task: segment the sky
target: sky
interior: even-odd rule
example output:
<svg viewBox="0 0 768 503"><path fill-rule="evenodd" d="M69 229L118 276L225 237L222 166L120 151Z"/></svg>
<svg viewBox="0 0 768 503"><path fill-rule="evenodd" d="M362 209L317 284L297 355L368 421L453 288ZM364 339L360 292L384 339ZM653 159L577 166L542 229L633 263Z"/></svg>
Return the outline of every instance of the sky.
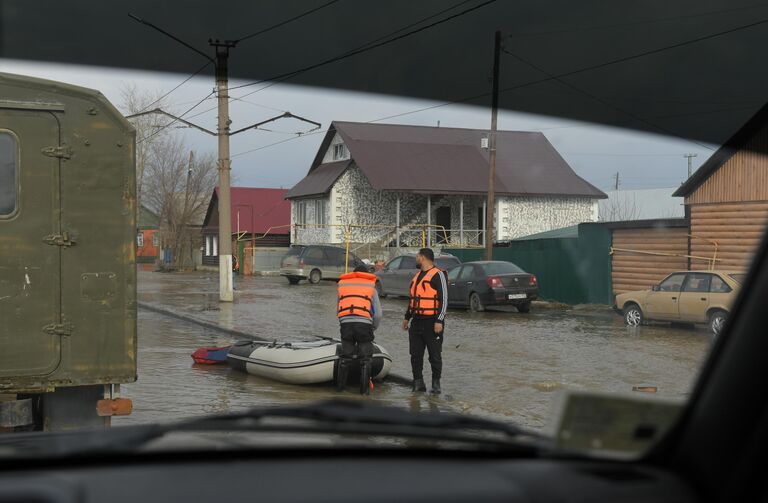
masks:
<svg viewBox="0 0 768 503"><path fill-rule="evenodd" d="M692 163L695 170L714 152L718 145L704 146L685 140L551 117L506 111L500 111L498 127L502 130L541 131L579 175L604 191L613 190L618 172L620 189L677 187L687 178L687 160L683 154L697 154ZM451 105L421 110L441 103L425 100L296 86L280 83L230 103L231 128L237 129L287 111L322 124L322 131L334 120L368 122L403 113L409 114L377 122L384 123L486 129L490 127L490 109L483 107ZM321 142L323 134L295 135L314 127L294 120L283 120L263 126L271 131L250 130L231 137L231 149L234 186L289 188L305 176ZM28 75L97 89L121 109L121 90L128 85L154 94L170 91L190 75L6 60L0 58L0 72ZM185 112L213 90L213 78L208 76L195 76L166 98L169 110L177 114ZM212 96L191 111L185 118L211 130L216 128L215 100ZM216 138L190 129L175 129L172 134L182 134L188 147L200 151L216 152ZM247 88L232 94L238 98L253 89ZM233 79L231 86L245 83Z"/></svg>

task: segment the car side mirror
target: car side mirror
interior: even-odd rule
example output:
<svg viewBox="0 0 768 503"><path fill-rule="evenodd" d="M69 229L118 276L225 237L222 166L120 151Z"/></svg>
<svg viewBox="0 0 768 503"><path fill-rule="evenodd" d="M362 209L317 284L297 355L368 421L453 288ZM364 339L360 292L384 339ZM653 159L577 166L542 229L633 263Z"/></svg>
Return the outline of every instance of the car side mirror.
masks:
<svg viewBox="0 0 768 503"><path fill-rule="evenodd" d="M655 292L660 291L660 286L658 285L652 285L651 290Z"/></svg>

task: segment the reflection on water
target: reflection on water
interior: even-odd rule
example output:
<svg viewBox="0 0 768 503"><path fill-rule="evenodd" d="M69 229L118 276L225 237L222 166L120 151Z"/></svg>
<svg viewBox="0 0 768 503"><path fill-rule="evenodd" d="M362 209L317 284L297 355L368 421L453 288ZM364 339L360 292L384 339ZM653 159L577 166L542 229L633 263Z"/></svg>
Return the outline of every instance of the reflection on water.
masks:
<svg viewBox="0 0 768 503"><path fill-rule="evenodd" d="M389 383L378 384L371 398L356 396L352 387L342 396L352 399L373 400L415 410L449 409L510 420L535 429L545 426L555 391L568 388L631 393L633 386L656 386L660 397L685 398L711 343L704 330L674 329L666 326L624 327L621 318L608 311L534 309L528 315L511 312L472 313L450 310L447 318L444 351L443 396L414 396L407 387ZM259 405L301 403L339 396L328 386L299 386L283 384L232 371L225 366L194 365L189 355L196 347L227 345L233 341L225 335L141 309L139 313L139 381L123 387L123 395L134 399L134 415L113 420L117 424L170 420L196 415L231 411ZM337 334L334 283L290 286L281 278L249 278L239 281L236 304L217 303L215 279L197 275L175 275L140 272L141 300L186 312L207 320L272 339L293 340ZM410 376L407 335L400 328L405 300L388 298L383 300L384 320L376 339L393 355L393 372Z"/></svg>

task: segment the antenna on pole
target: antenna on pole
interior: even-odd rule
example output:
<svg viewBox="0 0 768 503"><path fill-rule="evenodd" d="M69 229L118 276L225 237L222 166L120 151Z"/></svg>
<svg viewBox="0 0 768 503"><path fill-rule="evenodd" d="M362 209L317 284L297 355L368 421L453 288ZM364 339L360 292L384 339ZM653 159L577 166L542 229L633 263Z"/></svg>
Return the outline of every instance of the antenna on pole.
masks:
<svg viewBox="0 0 768 503"><path fill-rule="evenodd" d="M689 153L682 156L687 159L688 163L688 178L690 178L692 174L692 159L698 155L695 153Z"/></svg>

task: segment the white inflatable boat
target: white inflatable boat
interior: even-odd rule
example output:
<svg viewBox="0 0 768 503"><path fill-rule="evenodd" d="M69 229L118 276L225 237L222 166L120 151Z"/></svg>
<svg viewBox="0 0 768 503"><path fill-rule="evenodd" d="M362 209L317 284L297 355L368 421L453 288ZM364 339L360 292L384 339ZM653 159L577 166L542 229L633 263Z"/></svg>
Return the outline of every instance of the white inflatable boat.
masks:
<svg viewBox="0 0 768 503"><path fill-rule="evenodd" d="M291 384L314 384L334 381L337 373L340 348L340 344L337 340L326 339L317 341L301 342L283 342L239 341L232 345L227 356L228 363L233 369ZM380 379L388 375L391 367L391 358L384 348L374 343L374 354L372 360L372 374L374 379ZM350 372L350 381L359 377L359 366L353 365Z"/></svg>

